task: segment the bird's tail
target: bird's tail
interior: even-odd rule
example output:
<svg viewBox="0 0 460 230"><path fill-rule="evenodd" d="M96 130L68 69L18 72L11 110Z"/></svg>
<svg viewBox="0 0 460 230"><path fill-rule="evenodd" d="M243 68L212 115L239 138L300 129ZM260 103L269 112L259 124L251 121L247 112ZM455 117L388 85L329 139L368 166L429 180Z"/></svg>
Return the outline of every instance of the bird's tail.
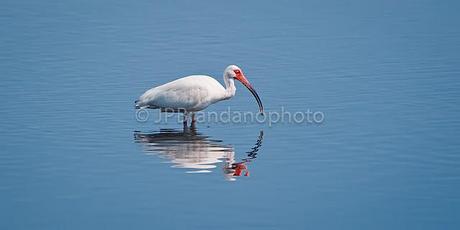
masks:
<svg viewBox="0 0 460 230"><path fill-rule="evenodd" d="M136 100L135 103L135 109L156 109L160 107L154 105L148 104L140 100Z"/></svg>
<svg viewBox="0 0 460 230"><path fill-rule="evenodd" d="M139 102L140 102L140 100L136 100L135 103L135 109L141 109L142 108Z"/></svg>

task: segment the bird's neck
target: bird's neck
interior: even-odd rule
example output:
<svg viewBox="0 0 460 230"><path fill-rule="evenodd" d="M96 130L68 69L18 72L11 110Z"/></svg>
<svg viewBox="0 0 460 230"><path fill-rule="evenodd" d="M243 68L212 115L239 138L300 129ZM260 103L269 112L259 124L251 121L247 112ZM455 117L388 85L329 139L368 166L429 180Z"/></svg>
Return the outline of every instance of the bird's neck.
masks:
<svg viewBox="0 0 460 230"><path fill-rule="evenodd" d="M224 74L224 81L226 88L223 100L228 99L234 96L236 91L236 88L234 83L234 79L229 76L226 74Z"/></svg>

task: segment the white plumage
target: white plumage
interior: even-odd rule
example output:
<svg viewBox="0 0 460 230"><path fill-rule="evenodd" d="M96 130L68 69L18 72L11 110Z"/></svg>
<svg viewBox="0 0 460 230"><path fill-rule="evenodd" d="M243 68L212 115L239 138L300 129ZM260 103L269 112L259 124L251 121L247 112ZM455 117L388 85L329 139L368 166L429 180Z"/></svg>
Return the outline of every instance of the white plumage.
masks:
<svg viewBox="0 0 460 230"><path fill-rule="evenodd" d="M216 80L211 77L203 75L193 75L181 78L157 87L147 90L136 102L136 108L142 108L159 109L166 111L183 112L187 114L202 110L206 108L210 105L219 101L228 99L234 96L236 89L234 83L234 79L238 80L249 89L256 99L259 105L260 112L263 112L263 108L262 103L258 95L244 75L241 69L235 65L229 65L224 72L224 77L225 88Z"/></svg>
<svg viewBox="0 0 460 230"><path fill-rule="evenodd" d="M157 87L151 89L147 91L139 98L138 105L142 106L146 106L154 108L185 109L190 112L202 110L211 104L218 101L222 100L225 94L226 90L222 85L213 78L203 75L193 75L187 77L181 78Z"/></svg>

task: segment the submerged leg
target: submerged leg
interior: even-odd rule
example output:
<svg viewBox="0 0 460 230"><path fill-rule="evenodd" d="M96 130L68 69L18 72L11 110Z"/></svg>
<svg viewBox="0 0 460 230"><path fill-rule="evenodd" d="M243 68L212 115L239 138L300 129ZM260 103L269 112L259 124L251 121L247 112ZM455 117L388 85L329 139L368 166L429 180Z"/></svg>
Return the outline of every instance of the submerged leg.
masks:
<svg viewBox="0 0 460 230"><path fill-rule="evenodd" d="M191 117L192 121L192 125L193 124L196 122L196 118L195 113L192 113Z"/></svg>
<svg viewBox="0 0 460 230"><path fill-rule="evenodd" d="M188 113L184 113L183 116L184 116L183 119L183 125L184 129L188 128L188 124L187 126L188 120Z"/></svg>
<svg viewBox="0 0 460 230"><path fill-rule="evenodd" d="M191 128L195 128L196 126L196 120L195 113L191 113Z"/></svg>

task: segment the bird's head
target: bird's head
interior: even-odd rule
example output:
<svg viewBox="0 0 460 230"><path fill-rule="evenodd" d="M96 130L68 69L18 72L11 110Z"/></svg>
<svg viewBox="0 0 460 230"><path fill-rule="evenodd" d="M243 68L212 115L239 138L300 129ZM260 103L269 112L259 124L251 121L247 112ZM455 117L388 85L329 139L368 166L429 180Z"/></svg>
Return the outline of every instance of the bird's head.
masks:
<svg viewBox="0 0 460 230"><path fill-rule="evenodd" d="M230 65L226 68L225 72L225 76L226 75L229 77L239 81L252 93L256 100L258 104L260 113L263 114L263 106L260 98L257 93L253 87L247 79L244 74L242 70L238 66L234 65Z"/></svg>

